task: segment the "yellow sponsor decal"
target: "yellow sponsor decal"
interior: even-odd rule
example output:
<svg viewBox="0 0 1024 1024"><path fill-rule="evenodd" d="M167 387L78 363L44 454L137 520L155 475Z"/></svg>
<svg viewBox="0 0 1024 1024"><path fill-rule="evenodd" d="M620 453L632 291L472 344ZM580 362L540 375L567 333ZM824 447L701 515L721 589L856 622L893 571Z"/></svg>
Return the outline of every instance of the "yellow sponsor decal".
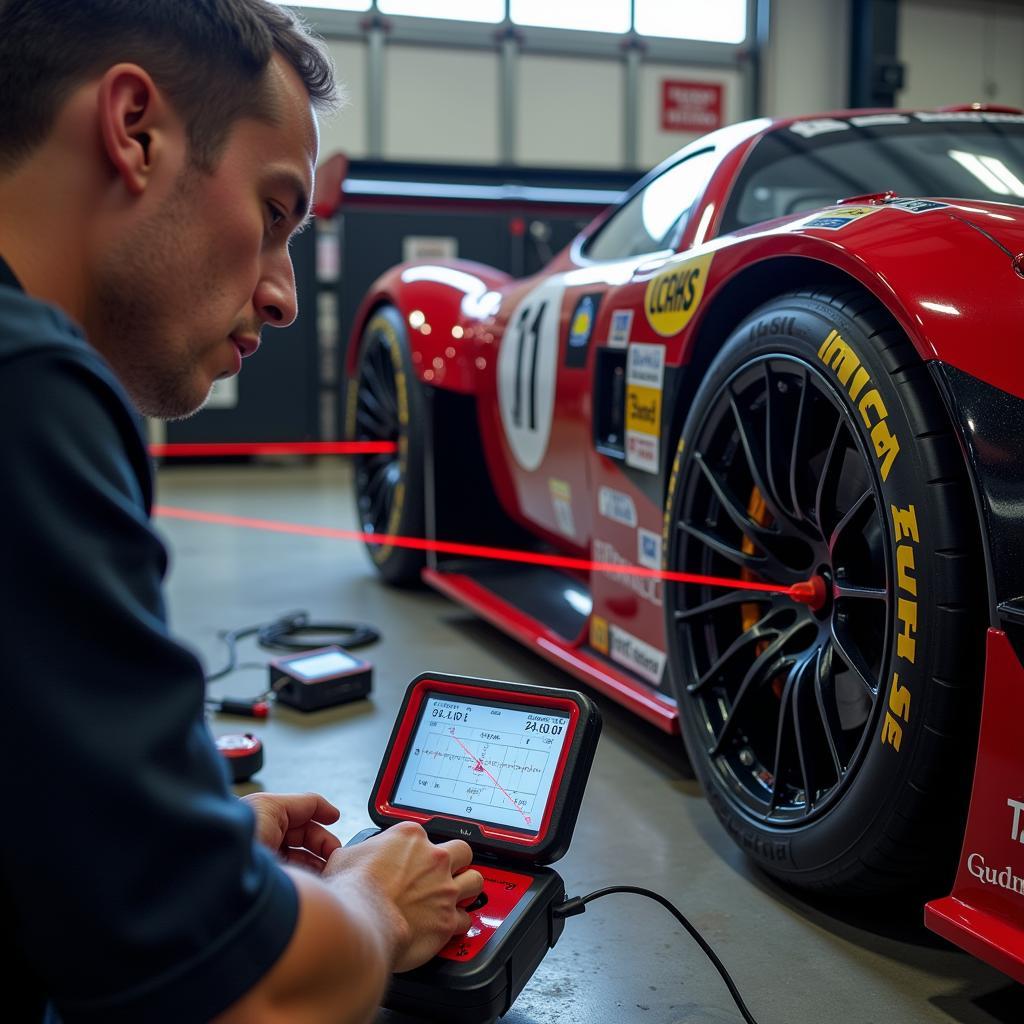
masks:
<svg viewBox="0 0 1024 1024"><path fill-rule="evenodd" d="M713 253L683 262L675 264L652 279L647 285L644 306L648 322L654 331L664 337L674 336L685 328L701 303Z"/></svg>
<svg viewBox="0 0 1024 1024"><path fill-rule="evenodd" d="M915 547L920 539L914 504L902 509L892 504L890 508L894 531L897 590L897 618L899 623L896 644L896 655L913 666L916 656L916 635L918 627L918 614ZM911 692L908 686L900 683L898 672L894 672L880 738L883 744L887 743L899 751L904 727L899 722L909 723Z"/></svg>
<svg viewBox="0 0 1024 1024"><path fill-rule="evenodd" d="M565 481L553 478L548 480L550 494L554 500L571 501L571 486Z"/></svg>
<svg viewBox="0 0 1024 1024"><path fill-rule="evenodd" d="M870 435L883 481L887 478L900 448L898 440L889 427L887 420L888 413L880 394L871 384L870 374L852 348L836 330L832 330L818 349L819 359L831 369L854 403Z"/></svg>
<svg viewBox="0 0 1024 1024"><path fill-rule="evenodd" d="M626 429L649 435L656 435L660 432L662 390L657 388L629 385L627 392Z"/></svg>
<svg viewBox="0 0 1024 1024"><path fill-rule="evenodd" d="M609 652L609 625L607 620L597 615L591 615L589 635L590 641L590 646L601 653L607 655Z"/></svg>

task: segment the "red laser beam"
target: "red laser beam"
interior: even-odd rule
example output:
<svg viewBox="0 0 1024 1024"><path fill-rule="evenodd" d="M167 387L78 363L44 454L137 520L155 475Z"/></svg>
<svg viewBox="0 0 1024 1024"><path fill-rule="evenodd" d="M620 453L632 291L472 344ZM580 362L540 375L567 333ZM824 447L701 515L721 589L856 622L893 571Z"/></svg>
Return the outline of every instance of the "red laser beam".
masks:
<svg viewBox="0 0 1024 1024"><path fill-rule="evenodd" d="M359 531L289 523L159 505L154 507L154 514L161 517L304 536L346 540L461 556L547 566L588 573L601 572L755 592L786 594L795 601L819 608L825 599L824 582L818 577L789 586L714 576L654 569L633 565L622 565L559 555L387 534L370 534Z"/></svg>
<svg viewBox="0 0 1024 1024"><path fill-rule="evenodd" d="M150 455L154 457L210 457L240 455L353 455L394 454L397 450L397 443L381 441L377 442L258 442L232 443L154 443L149 445Z"/></svg>
<svg viewBox="0 0 1024 1024"><path fill-rule="evenodd" d="M488 775L494 784L505 796L520 813L527 825L531 825L531 818L522 809L489 771L480 759L475 756L469 749L455 734L454 728L450 728L450 735L466 753L469 757L475 761L478 769Z"/></svg>

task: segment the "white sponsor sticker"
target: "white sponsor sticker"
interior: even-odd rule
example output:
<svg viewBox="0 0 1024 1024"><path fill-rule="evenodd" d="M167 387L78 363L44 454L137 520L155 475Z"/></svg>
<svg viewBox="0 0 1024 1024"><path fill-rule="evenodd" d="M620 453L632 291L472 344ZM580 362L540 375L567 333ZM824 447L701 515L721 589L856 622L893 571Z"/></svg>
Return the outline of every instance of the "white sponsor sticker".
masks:
<svg viewBox="0 0 1024 1024"><path fill-rule="evenodd" d="M659 440L657 436L648 436L627 431L626 438L626 463L630 466L654 474L658 473L659 451Z"/></svg>
<svg viewBox="0 0 1024 1024"><path fill-rule="evenodd" d="M561 480L549 479L549 492L551 496L558 530L567 537L575 538L576 534L573 514L571 489L568 483Z"/></svg>
<svg viewBox="0 0 1024 1024"><path fill-rule="evenodd" d="M610 624L610 656L613 661L630 669L641 677L656 685L660 683L665 663L665 654L656 648L615 625Z"/></svg>
<svg viewBox="0 0 1024 1024"><path fill-rule="evenodd" d="M621 309L612 311L608 343L608 347L622 348L627 346L632 332L633 314L633 309Z"/></svg>
<svg viewBox="0 0 1024 1024"><path fill-rule="evenodd" d="M661 389L663 385L665 354L665 345L635 343L628 346L627 361L627 385L633 385Z"/></svg>
<svg viewBox="0 0 1024 1024"><path fill-rule="evenodd" d="M559 328L564 282L560 275L546 280L522 299L512 312L502 339L498 362L498 393L500 414L507 441L516 461L523 470L532 471L538 468L547 451L553 418L558 355Z"/></svg>
<svg viewBox="0 0 1024 1024"><path fill-rule="evenodd" d="M797 122L790 126L790 131L804 138L812 138L821 134L849 130L850 126L847 122L834 119L814 119Z"/></svg>
<svg viewBox="0 0 1024 1024"><path fill-rule="evenodd" d="M629 527L637 527L637 514L635 504L631 496L603 485L598 489L599 513L606 518Z"/></svg>
<svg viewBox="0 0 1024 1024"><path fill-rule="evenodd" d="M625 456L627 465L654 474L659 470L661 407L665 358L664 345L634 343L627 347L627 374Z"/></svg>
<svg viewBox="0 0 1024 1024"><path fill-rule="evenodd" d="M640 527L637 532L637 545L638 549L637 560L641 566L653 569L660 569L662 561L662 539L660 534Z"/></svg>

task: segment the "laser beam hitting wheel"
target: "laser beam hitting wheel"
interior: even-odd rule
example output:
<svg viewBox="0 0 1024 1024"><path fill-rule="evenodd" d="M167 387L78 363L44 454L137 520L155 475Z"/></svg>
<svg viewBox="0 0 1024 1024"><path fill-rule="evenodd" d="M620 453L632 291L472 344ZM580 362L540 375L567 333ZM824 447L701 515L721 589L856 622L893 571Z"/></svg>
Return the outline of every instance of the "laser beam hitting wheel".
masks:
<svg viewBox="0 0 1024 1024"><path fill-rule="evenodd" d="M969 490L954 439L925 367L889 315L874 300L859 293L793 293L767 303L734 330L703 381L684 426L669 487L665 521L668 569L790 584L818 575L824 582L825 601L817 611L778 595L720 591L697 585L667 584L665 601L670 664L685 741L695 770L729 833L769 872L805 887L915 889L952 872L971 775L982 662L974 616Z"/></svg>
<svg viewBox="0 0 1024 1024"><path fill-rule="evenodd" d="M396 453L360 456L355 459L355 493L361 531L368 534L423 537L424 509L423 443L424 415L422 392L412 370L405 324L397 310L387 305L377 310L362 332L356 375L357 391L349 410L348 436L356 441L390 441L398 444ZM389 584L407 584L417 581L425 560L422 552L372 542L366 547L378 571Z"/></svg>

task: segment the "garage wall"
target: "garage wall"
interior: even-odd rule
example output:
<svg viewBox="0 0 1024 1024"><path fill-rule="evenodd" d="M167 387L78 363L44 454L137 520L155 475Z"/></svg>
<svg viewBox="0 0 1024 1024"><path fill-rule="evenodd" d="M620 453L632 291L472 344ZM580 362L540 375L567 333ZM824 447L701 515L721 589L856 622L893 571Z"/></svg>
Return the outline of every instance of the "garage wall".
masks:
<svg viewBox="0 0 1024 1024"><path fill-rule="evenodd" d="M328 41L328 49L335 63L338 77L349 98L343 109L321 124L321 138L320 151L322 156L341 150L353 157L366 157L368 148L367 111L366 96L367 92L366 45L361 42L335 39Z"/></svg>
<svg viewBox="0 0 1024 1024"><path fill-rule="evenodd" d="M907 66L906 87L897 97L901 105L935 106L977 101L1024 107L1024 2L974 2L964 0L902 0L899 22L901 59Z"/></svg>
<svg viewBox="0 0 1024 1024"><path fill-rule="evenodd" d="M842 109L848 105L850 3L846 0L771 0L769 40L763 60L762 91L763 112L770 116L784 116Z"/></svg>
<svg viewBox="0 0 1024 1024"><path fill-rule="evenodd" d="M468 50L448 50L423 46L393 45L385 48L384 107L384 157L389 159L434 161L441 160L464 163L493 163L499 160L498 93L499 60L495 52Z"/></svg>
<svg viewBox="0 0 1024 1024"><path fill-rule="evenodd" d="M391 44L385 46L383 156L394 159L493 163L500 159L500 55L495 50ZM1024 107L1024 0L900 0L900 58L907 67L906 87L896 98L904 106L934 106L978 100ZM523 164L603 168L622 167L625 143L625 72L623 60L558 56L525 52L518 60L516 78L517 121L515 135L516 159ZM772 116L842 109L848 102L850 0L771 0L769 42L762 59L761 111ZM693 138L693 134L660 130L660 86L665 78L722 83L725 122L752 116L743 71L644 59L640 64L637 167L649 167ZM341 114L323 126L322 152L343 149L355 158L368 155L366 43L357 39L333 39L328 44L352 99Z"/></svg>
<svg viewBox="0 0 1024 1024"><path fill-rule="evenodd" d="M593 167L621 167L623 160L624 107L624 67L621 61L523 54L517 62L516 94L517 98L516 150L519 163L552 166Z"/></svg>

